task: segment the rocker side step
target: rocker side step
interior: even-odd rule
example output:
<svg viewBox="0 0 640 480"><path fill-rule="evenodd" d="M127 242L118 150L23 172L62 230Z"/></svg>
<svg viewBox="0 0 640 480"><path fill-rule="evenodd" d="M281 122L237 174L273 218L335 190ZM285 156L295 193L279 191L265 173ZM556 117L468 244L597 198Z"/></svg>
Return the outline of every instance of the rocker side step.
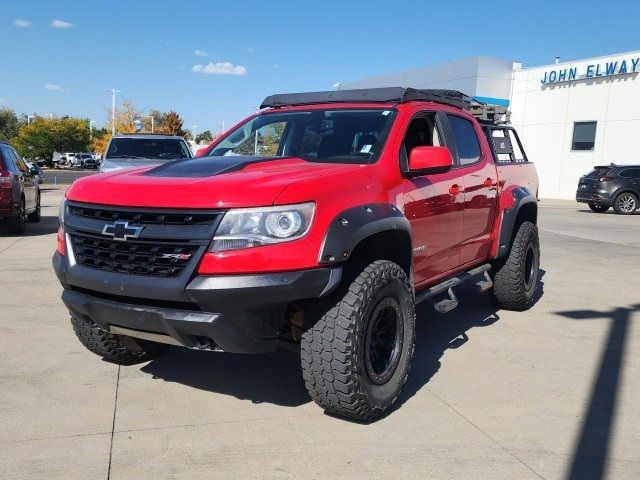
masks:
<svg viewBox="0 0 640 480"><path fill-rule="evenodd" d="M458 306L458 301L453 291L453 287L483 274L483 278L475 282L476 288L480 291L485 291L492 287L493 283L488 273L491 267L489 264L485 264L450 278L443 282L416 293L415 298L416 305L426 300L432 301L436 310L441 313L446 313L452 310ZM435 297L445 293L448 297L436 302Z"/></svg>

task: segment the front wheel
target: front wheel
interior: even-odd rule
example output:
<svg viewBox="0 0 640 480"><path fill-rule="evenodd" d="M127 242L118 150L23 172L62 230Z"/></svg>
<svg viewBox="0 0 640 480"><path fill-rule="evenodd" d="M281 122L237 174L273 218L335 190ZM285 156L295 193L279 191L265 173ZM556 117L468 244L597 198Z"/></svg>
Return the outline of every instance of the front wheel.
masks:
<svg viewBox="0 0 640 480"><path fill-rule="evenodd" d="M589 203L588 205L590 209L594 212L599 213L603 213L610 209L609 208L608 206L593 203Z"/></svg>
<svg viewBox="0 0 640 480"><path fill-rule="evenodd" d="M634 213L638 207L638 198L633 193L624 192L616 197L614 204L614 210L617 214L626 215L630 215Z"/></svg>
<svg viewBox="0 0 640 480"><path fill-rule="evenodd" d="M168 345L134 338L128 336L112 334L101 329L97 325L90 321L78 317L72 316L71 321L75 334L82 344L90 351L110 362L126 365L130 365L153 359L164 351Z"/></svg>
<svg viewBox="0 0 640 480"><path fill-rule="evenodd" d="M16 216L8 219L8 226L10 231L15 234L24 234L26 230L26 208L24 199L22 199Z"/></svg>
<svg viewBox="0 0 640 480"><path fill-rule="evenodd" d="M301 359L304 381L310 395L316 403L327 411L338 415L366 421L374 420L382 416L396 400L407 378L415 344L415 310L413 293L407 276L401 267L390 261L378 260L369 265L348 285L331 295L329 299L317 301L315 314L311 312L315 324L303 334L301 341Z"/></svg>
<svg viewBox="0 0 640 480"><path fill-rule="evenodd" d="M27 219L29 222L36 223L40 222L41 218L41 199L39 193L38 196L37 203L35 211L28 215Z"/></svg>
<svg viewBox="0 0 640 480"><path fill-rule="evenodd" d="M518 229L507 258L497 269L494 274L494 280L493 295L501 308L520 311L528 309L532 305L535 292L537 287L540 256L539 240L537 227L532 222L523 222Z"/></svg>

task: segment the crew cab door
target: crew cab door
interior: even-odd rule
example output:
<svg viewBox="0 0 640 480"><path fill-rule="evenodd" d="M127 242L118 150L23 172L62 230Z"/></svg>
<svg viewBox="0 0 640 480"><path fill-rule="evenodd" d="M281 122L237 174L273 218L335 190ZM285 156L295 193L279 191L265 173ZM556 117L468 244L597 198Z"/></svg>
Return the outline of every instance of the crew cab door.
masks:
<svg viewBox="0 0 640 480"><path fill-rule="evenodd" d="M418 176L403 175L404 213L412 227L413 255L413 272L415 285L425 284L460 266L460 244L462 232L464 198L462 180L453 168L448 172ZM417 110L404 127L404 134L399 150L400 171L408 172L408 159L413 148L421 146L444 146L443 114L439 112Z"/></svg>
<svg viewBox="0 0 640 480"><path fill-rule="evenodd" d="M447 113L450 149L459 175L464 185L464 206L460 250L460 261L462 265L486 258L489 251L496 207L498 180L496 168L492 154L476 121L464 116L451 113Z"/></svg>

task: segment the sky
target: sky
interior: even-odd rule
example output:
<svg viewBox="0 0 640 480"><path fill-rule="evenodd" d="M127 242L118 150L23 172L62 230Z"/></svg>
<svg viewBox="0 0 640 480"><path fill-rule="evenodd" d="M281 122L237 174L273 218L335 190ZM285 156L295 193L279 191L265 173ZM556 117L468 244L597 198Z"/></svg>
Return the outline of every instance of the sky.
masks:
<svg viewBox="0 0 640 480"><path fill-rule="evenodd" d="M328 0L307 2L303 0L147 1L0 0L0 104L18 112L77 116L95 120L98 127L106 123L112 96L103 89L122 89L116 100L129 99L140 109L176 110L183 118L185 127L197 126L196 131L217 130L220 120L228 127L253 112L266 95L282 92L328 90L335 84L478 55L523 61L525 66L551 64L556 54L566 61L640 49L637 31L640 1L584 1L573 4L557 1L513 2L447 1L340 1Z"/></svg>

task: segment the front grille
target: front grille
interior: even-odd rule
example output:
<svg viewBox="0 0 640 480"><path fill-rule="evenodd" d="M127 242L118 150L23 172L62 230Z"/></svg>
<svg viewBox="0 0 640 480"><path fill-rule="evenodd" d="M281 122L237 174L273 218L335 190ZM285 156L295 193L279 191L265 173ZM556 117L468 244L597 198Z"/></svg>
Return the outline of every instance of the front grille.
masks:
<svg viewBox="0 0 640 480"><path fill-rule="evenodd" d="M112 272L161 277L178 277L196 254L198 249L198 245L135 241L119 241L84 235L75 233L71 235L72 243L77 263L82 266Z"/></svg>
<svg viewBox="0 0 640 480"><path fill-rule="evenodd" d="M173 211L164 212L139 210L119 209L116 207L101 207L69 205L69 214L97 220L116 221L127 221L139 224L170 225L210 225L214 223L220 213L216 212L192 212L184 213Z"/></svg>

